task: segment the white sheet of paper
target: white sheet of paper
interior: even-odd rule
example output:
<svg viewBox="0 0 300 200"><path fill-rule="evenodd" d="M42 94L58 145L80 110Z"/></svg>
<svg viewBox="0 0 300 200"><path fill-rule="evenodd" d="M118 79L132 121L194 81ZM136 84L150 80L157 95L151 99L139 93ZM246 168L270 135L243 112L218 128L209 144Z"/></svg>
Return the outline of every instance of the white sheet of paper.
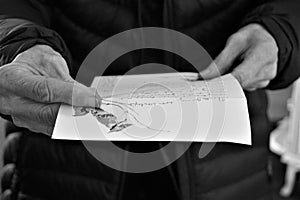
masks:
<svg viewBox="0 0 300 200"><path fill-rule="evenodd" d="M196 73L167 73L163 74L130 75L122 76L107 76L95 77L91 87L96 87L103 100L101 107L105 111L114 115L118 122L122 122L130 125L119 131L114 131L103 123L94 115L90 112L82 116L74 116L74 110L72 106L64 105L60 107L52 137L54 139L72 140L119 141L184 141L215 142L229 142L245 144L251 145L251 134L247 103L244 93L237 80L230 74L208 81L193 81L197 79Z"/></svg>

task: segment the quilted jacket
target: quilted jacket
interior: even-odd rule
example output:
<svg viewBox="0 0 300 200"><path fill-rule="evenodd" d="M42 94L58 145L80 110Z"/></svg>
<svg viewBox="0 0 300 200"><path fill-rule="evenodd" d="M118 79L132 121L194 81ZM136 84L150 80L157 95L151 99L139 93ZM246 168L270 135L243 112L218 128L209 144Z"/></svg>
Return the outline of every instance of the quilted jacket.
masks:
<svg viewBox="0 0 300 200"><path fill-rule="evenodd" d="M268 138L271 126L266 114L267 106L267 99L264 89L246 93L250 115L253 145L249 146L227 143L218 143L206 157L199 160L198 153L202 143L193 143L186 153L169 166L157 171L141 174L133 174L116 171L97 161L84 147L80 141L57 141L43 135L19 128L9 123L6 132L7 136L4 151L4 166L2 170L2 199L32 200L69 199L75 200L88 199L167 199L204 200L253 200L272 199L272 165L269 161ZM300 74L299 46L300 26L300 3L296 0L275 1L251 0L128 0L48 0L0 0L0 66L12 61L17 54L36 44L46 44L51 46L66 59L72 75L75 76L79 66L88 53L98 44L110 36L132 28L149 26L164 27L180 31L196 40L214 57L222 50L229 36L245 25L251 23L260 23L273 35L279 48L278 76L267 86L272 89L282 88L293 82ZM153 62L167 63L179 71L194 71L188 64L169 55L168 61L160 54L166 53L147 49L136 51L121 57L107 70L105 74L123 74L129 69L139 64ZM122 144L135 151L144 151L160 147L161 143L131 143ZM108 151L107 155L113 157Z"/></svg>

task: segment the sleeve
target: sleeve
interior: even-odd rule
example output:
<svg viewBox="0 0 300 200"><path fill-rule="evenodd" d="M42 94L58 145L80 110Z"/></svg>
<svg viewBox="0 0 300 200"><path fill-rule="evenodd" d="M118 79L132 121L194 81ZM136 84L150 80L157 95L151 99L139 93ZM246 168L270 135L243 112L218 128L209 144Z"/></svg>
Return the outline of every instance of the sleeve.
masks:
<svg viewBox="0 0 300 200"><path fill-rule="evenodd" d="M254 9L254 10L247 15L242 24L242 26L252 23L258 23L265 27L269 32L275 39L279 48L278 59L278 65L277 76L269 83L268 89L278 89L283 88L289 85L297 79L300 75L300 30L300 0L274 0L272 1L267 1Z"/></svg>
<svg viewBox="0 0 300 200"><path fill-rule="evenodd" d="M37 44L44 44L50 46L64 57L68 64L68 66L71 66L71 56L69 51L62 38L55 31L50 29L52 14L52 7L44 0L0 0L0 66L9 63L14 59L16 55ZM69 72L73 72L71 68Z"/></svg>

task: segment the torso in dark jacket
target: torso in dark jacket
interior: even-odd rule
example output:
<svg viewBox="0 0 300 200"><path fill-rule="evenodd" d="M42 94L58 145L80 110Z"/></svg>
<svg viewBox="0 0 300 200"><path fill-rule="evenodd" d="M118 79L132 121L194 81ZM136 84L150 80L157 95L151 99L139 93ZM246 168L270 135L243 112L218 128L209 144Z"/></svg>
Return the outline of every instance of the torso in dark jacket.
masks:
<svg viewBox="0 0 300 200"><path fill-rule="evenodd" d="M105 0L77 1L65 0L67 1L53 1L54 13L51 27L61 35L67 44L72 53L75 63L80 64L89 52L99 43L109 37L120 32L134 28L147 26L164 27L174 29L186 34L196 40L214 58L223 48L229 36L238 30L246 14L258 5L260 1L255 1L243 0L239 1L229 0L215 0L211 1L193 0L186 1L182 0L155 0L151 1L131 0L118 1L114 0L109 1ZM136 66L141 59L130 59L129 56L120 63L121 66L117 66L118 70L113 70L113 73L123 73L131 67ZM187 66L183 66L178 63L172 63L181 71L187 71L194 70ZM144 59L152 61L159 58L147 58L152 56L147 54ZM124 60L127 60L127 66Z"/></svg>
<svg viewBox="0 0 300 200"><path fill-rule="evenodd" d="M162 187L168 183L178 187L177 191L180 199L202 200L270 199L270 184L268 166L268 136L270 129L270 125L266 115L267 103L265 92L260 90L247 94L252 130L253 146L248 146L225 143L217 144L212 151L203 159L198 159L198 153L201 143L194 143L184 155L170 167L162 172L153 172L146 175L133 175L117 172L96 161L84 149L80 142L53 141L46 137L24 132L10 139L8 147L13 150L6 150L6 163L16 163L15 183L11 184L12 192L44 199L122 199L123 194L130 195L127 190L135 190L127 187L131 177L136 176L131 180L138 180L142 182L152 181L144 184L153 187ZM237 31L247 13L262 2L258 0L158 0L145 1L141 0L68 0L47 2L52 14L50 27L62 36L72 54L73 64L77 68L86 56L97 44L116 33L138 27L151 26L165 27L177 30L188 35L197 41L214 57L221 51L230 35ZM165 62L158 53L138 51L124 58L113 66L106 74L123 74L130 68L144 62ZM193 70L181 63L174 62L173 67L180 71L189 71ZM153 196L158 198L163 196L163 189L151 189ZM153 180L152 176L157 178L170 179L170 170L174 171L175 180ZM20 151L15 151L16 145ZM140 199L147 198L140 195Z"/></svg>

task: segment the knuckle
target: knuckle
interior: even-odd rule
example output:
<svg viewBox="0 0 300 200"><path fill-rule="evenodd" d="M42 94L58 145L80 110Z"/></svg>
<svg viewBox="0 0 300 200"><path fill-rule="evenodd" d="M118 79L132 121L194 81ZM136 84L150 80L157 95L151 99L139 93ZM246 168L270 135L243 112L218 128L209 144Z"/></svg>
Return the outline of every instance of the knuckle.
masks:
<svg viewBox="0 0 300 200"><path fill-rule="evenodd" d="M261 55L265 60L270 61L276 61L278 58L278 48L276 44L276 42L273 42L267 39L261 39L257 41L256 42L254 47L257 53Z"/></svg>
<svg viewBox="0 0 300 200"><path fill-rule="evenodd" d="M3 66L0 68L0 77L1 79L0 80L3 80L5 77L8 70L8 67L6 67L10 64L8 64Z"/></svg>
<svg viewBox="0 0 300 200"><path fill-rule="evenodd" d="M53 93L52 93L49 85L46 78L45 80L44 80L40 81L39 81L35 84L33 89L34 93L37 97L39 99L43 102L50 103L53 98Z"/></svg>
<svg viewBox="0 0 300 200"><path fill-rule="evenodd" d="M268 44L270 53L270 55L272 55L276 60L278 55L279 50L278 45L277 47L276 42L270 41L269 42L269 46Z"/></svg>
<svg viewBox="0 0 300 200"><path fill-rule="evenodd" d="M0 112L5 115L11 115L12 113L12 111L11 107L6 105L2 106L2 103L0 103L1 109L0 107Z"/></svg>
<svg viewBox="0 0 300 200"><path fill-rule="evenodd" d="M242 38L241 34L239 33L235 33L231 35L228 40L230 42L236 41L240 41Z"/></svg>
<svg viewBox="0 0 300 200"><path fill-rule="evenodd" d="M259 81L261 82L257 82L251 85L251 88L259 89L267 87L270 81Z"/></svg>
<svg viewBox="0 0 300 200"><path fill-rule="evenodd" d="M264 67L263 68L259 74L258 78L259 77L261 77L262 80L268 79L266 80L271 80L275 78L277 74L277 63L272 63L274 64L270 64Z"/></svg>
<svg viewBox="0 0 300 200"><path fill-rule="evenodd" d="M47 126L46 129L45 134L49 136L51 136L53 132L53 127L51 126Z"/></svg>
<svg viewBox="0 0 300 200"><path fill-rule="evenodd" d="M238 71L240 72L234 74L235 78L236 78L243 88L247 86L247 78L246 80L247 76L243 73L245 72Z"/></svg>
<svg viewBox="0 0 300 200"><path fill-rule="evenodd" d="M276 63L272 65L270 70L269 71L268 75L270 76L268 77L270 80L275 78L277 74L277 64Z"/></svg>
<svg viewBox="0 0 300 200"><path fill-rule="evenodd" d="M39 133L43 131L42 129L41 131L41 127L39 125L35 124L31 124L26 127L26 128L31 131L34 132Z"/></svg>
<svg viewBox="0 0 300 200"><path fill-rule="evenodd" d="M11 115L12 111L12 109L8 104L6 99L4 98L0 98L0 113L7 115Z"/></svg>
<svg viewBox="0 0 300 200"><path fill-rule="evenodd" d="M6 86L8 83L15 82L16 76L14 75L19 74L21 74L25 72L21 69L12 64L8 64L3 66L0 68L0 82L1 86Z"/></svg>
<svg viewBox="0 0 300 200"><path fill-rule="evenodd" d="M234 41L235 41L235 34L234 34L230 36L227 41L226 46L227 46Z"/></svg>
<svg viewBox="0 0 300 200"><path fill-rule="evenodd" d="M247 39L246 34L245 34L242 32L238 32L236 33L235 33L229 37L227 45L228 44L244 43Z"/></svg>
<svg viewBox="0 0 300 200"><path fill-rule="evenodd" d="M37 128L38 127L33 126L32 127L28 127L29 130L33 132L38 133L42 131Z"/></svg>
<svg viewBox="0 0 300 200"><path fill-rule="evenodd" d="M267 87L270 81L262 81L264 82L260 82L257 87L258 88L263 88Z"/></svg>
<svg viewBox="0 0 300 200"><path fill-rule="evenodd" d="M59 59L57 55L51 54L49 56L48 54L45 58L45 62L46 62L51 65L53 65L59 62Z"/></svg>
<svg viewBox="0 0 300 200"><path fill-rule="evenodd" d="M41 107L38 113L39 116L38 116L41 121L43 121L48 124L53 125L54 125L58 109L58 107L56 110L56 107L48 105L45 105Z"/></svg>
<svg viewBox="0 0 300 200"><path fill-rule="evenodd" d="M276 61L278 57L278 47L271 42L269 41L265 41L263 42L262 42L256 47L260 48L261 52L262 55L267 59L271 61Z"/></svg>
<svg viewBox="0 0 300 200"><path fill-rule="evenodd" d="M256 90L257 88L249 86L245 88L244 89L251 92Z"/></svg>
<svg viewBox="0 0 300 200"><path fill-rule="evenodd" d="M23 122L24 121L19 118L15 116L11 116L13 122L17 127L21 127L26 128L26 124Z"/></svg>

